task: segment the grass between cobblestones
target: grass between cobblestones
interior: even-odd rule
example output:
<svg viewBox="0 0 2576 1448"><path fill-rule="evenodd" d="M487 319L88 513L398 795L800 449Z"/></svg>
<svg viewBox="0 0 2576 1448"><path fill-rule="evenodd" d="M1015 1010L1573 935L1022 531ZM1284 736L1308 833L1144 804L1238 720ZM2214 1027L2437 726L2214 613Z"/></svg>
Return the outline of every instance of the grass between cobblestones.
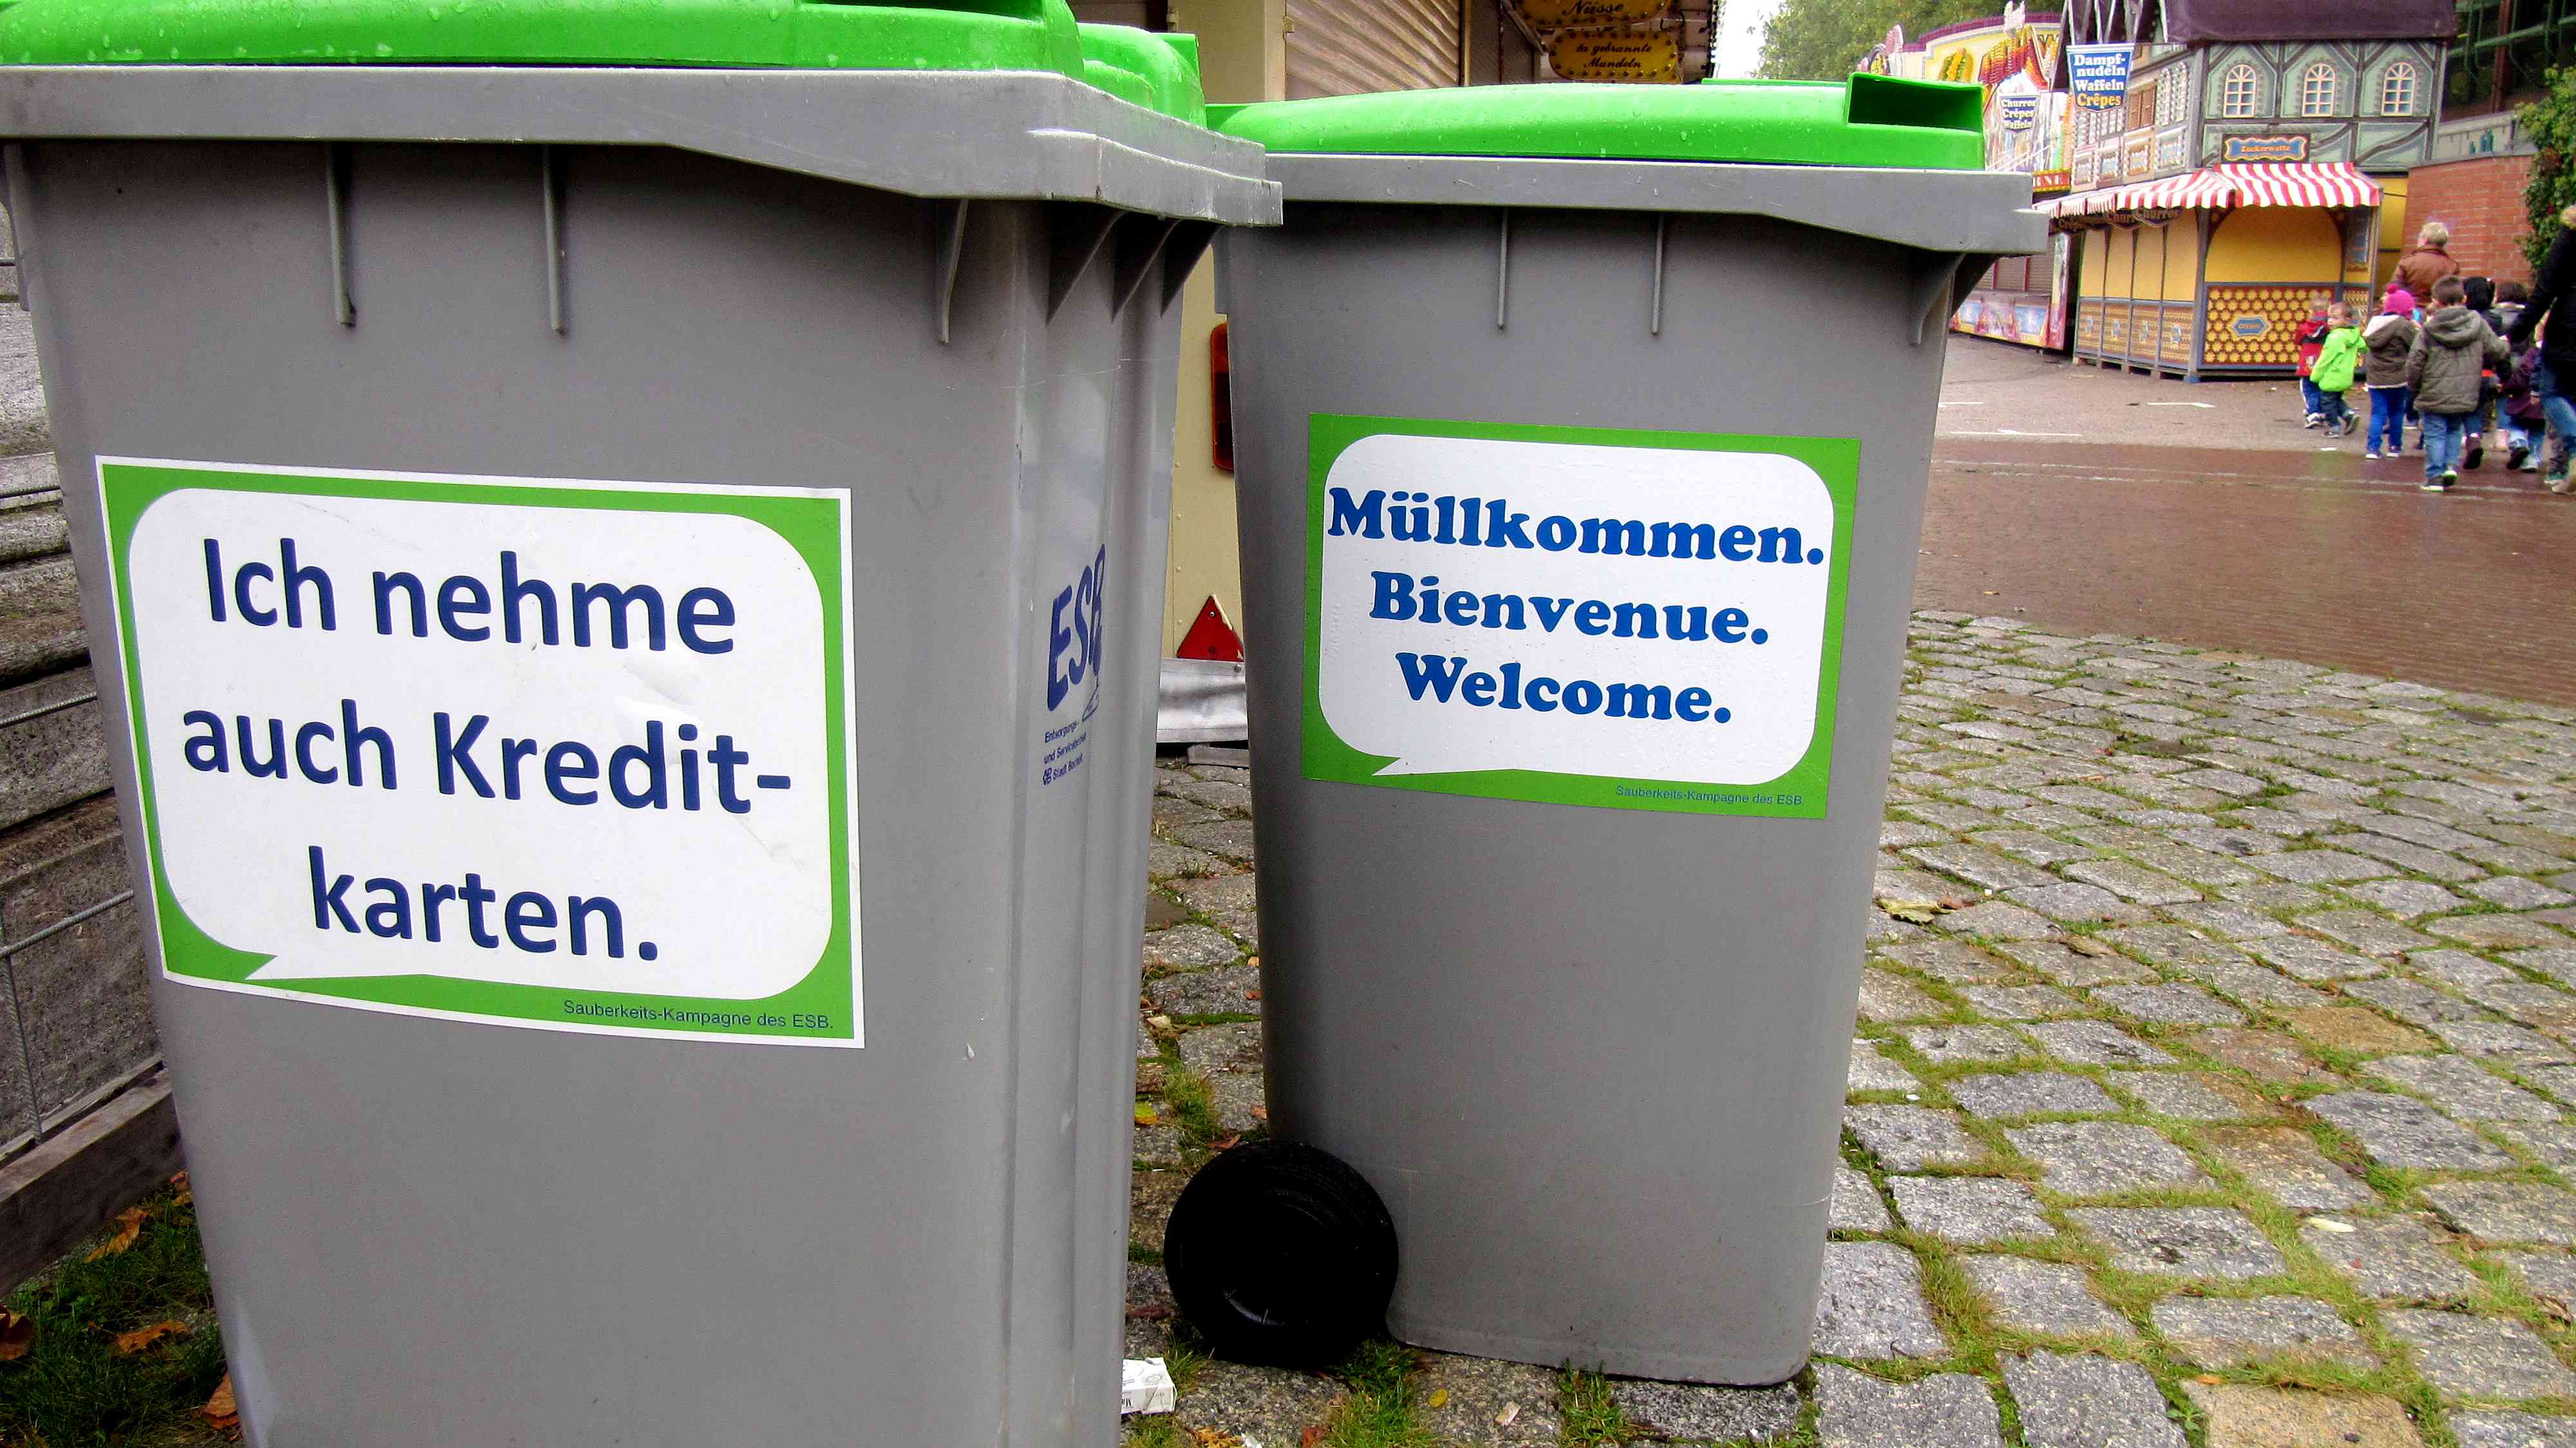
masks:
<svg viewBox="0 0 2576 1448"><path fill-rule="evenodd" d="M1430 1432L1413 1421L1416 1351L1396 1343L1384 1340L1363 1344L1337 1372L1349 1391L1328 1420L1320 1448L1436 1448Z"/></svg>
<svg viewBox="0 0 2576 1448"><path fill-rule="evenodd" d="M2289 724L2275 731L2205 686L2239 661L2140 641L2051 639L1987 620L1929 619L1909 667L1889 819L1907 822L1883 869L1957 875L1932 902L1893 901L1875 919L1870 965L1922 993L1932 1010L1860 1023L1856 1034L1917 1082L1913 1089L1851 1091L1851 1103L1920 1106L1945 1114L1978 1146L1979 1160L1924 1164L1914 1176L2002 1178L2028 1186L2051 1236L1968 1245L1946 1241L1896 1218L1889 1172L1853 1137L1843 1151L1893 1217L1887 1230L1833 1235L1901 1245L1919 1268L1923 1303L1946 1346L1930 1358L1827 1358L1892 1383L1965 1372L1987 1383L2007 1446L2023 1442L2020 1408L2000 1379L2005 1360L2030 1351L2082 1352L2140 1365L2153 1377L2185 1442L2200 1448L2210 1431L2185 1387L2200 1382L2384 1398L2401 1404L2430 1448L2453 1443L2450 1415L2488 1404L2440 1392L2379 1314L2392 1305L2445 1308L2527 1326L2561 1362L2570 1357L2569 1304L2539 1295L2465 1233L2439 1240L2438 1254L2473 1273L2474 1288L2425 1301L2374 1300L2301 1236L2314 1214L2279 1203L2217 1150L2221 1127L2290 1128L2372 1196L2334 1215L2365 1223L2423 1210L2423 1188L2460 1178L2568 1185L2552 1154L2465 1123L2509 1156L2509 1168L2468 1173L2403 1167L2374 1159L2363 1142L2304 1108L2323 1094L2363 1090L2458 1112L2431 1092L2373 1074L2388 1055L2446 1049L2413 1017L2343 991L2344 977L2410 980L2409 953L2435 949L2476 956L2516 983L2556 983L2496 948L2421 934L2435 916L2448 925L2517 913L2461 886L2486 872L2406 839L2411 826L2437 822L2504 873L2567 871L2555 884L2576 891L2576 714L2488 700L2442 714L2435 691L2253 660L2231 697L2260 697ZM1941 928L1945 914L2012 895L1896 850L1925 840L2019 853L1977 835L2006 825L2052 838L2042 867L2103 861L2153 885L2168 867L2197 872L2165 898L2234 901L2255 928L2187 930L2207 956L2251 968L2230 986L2125 931L2131 923L2179 924L2173 911L2124 903L2113 913L2050 918L2046 937L2151 982L2189 983L2242 1013L2232 1029L2258 1033L2316 1079L2271 1079L2215 1053L2199 1024L2138 1018L2074 979L2058 982L2070 1003L2046 1018L2097 1023L2177 1058L2168 1066L2076 1064L2027 1041L1994 1059L1929 1059L1909 1037L1926 1027L1995 1025L1964 986L2040 984L2051 974L2010 955L2011 938ZM2075 1225L2074 1210L2177 1207L2237 1211L2280 1256L2280 1270L2240 1281L2126 1270ZM2299 1352L2234 1351L2200 1363L2158 1331L2153 1309L2170 1299L2242 1300L2288 1296L2319 1304L2348 1327L2375 1362L2367 1366ZM2144 1181L2081 1196L2050 1187L2046 1166L2016 1150L2008 1130L2077 1121L2140 1128L2181 1151L2205 1181ZM2071 1265L2133 1334L2052 1335L2008 1326L1965 1270L1971 1255L2006 1255ZM2474 726L2510 728L2538 787L2473 795L2499 812L2486 827L2435 793L2381 795L2384 787L2471 774L2446 753L2407 754L2406 741L2455 729L2451 716ZM2109 1092L2117 1109L1981 1117L1964 1111L1950 1085L1966 1076L2038 1070L2080 1077ZM2409 939L2405 951L2370 950L2308 925L2305 914L2373 907L2343 876L2442 888L2438 910L2373 914ZM1598 1374L1568 1370L1558 1384L1567 1444L1628 1443L1638 1435ZM2280 878L2162 832L2186 828L2278 832L2271 850L2341 849L2360 864L2327 860ZM2242 1115L2224 1122L2167 1115L2130 1100L2121 1081L2146 1069L2232 1091ZM1880 946L1945 938L1973 948L1993 969L1954 981L1886 956ZM2346 1006L2416 1045L2338 1040L2287 1013L2291 1004ZM2302 936L2330 958L2318 974L2281 973L2247 954L2259 936ZM1219 1140L1197 1114L1203 1084L1181 1074L1171 1111L1195 1147ZM2510 1061L2483 1059L2480 1067L2544 1101L2561 1094ZM1821 1436L1810 1373L1798 1425L1772 1443L1806 1445ZM2497 893L2523 903L2568 897L2529 879ZM2576 1402L2549 1396L2508 1405L2545 1416L2576 1414ZM2079 784L2063 806L2033 785ZM1966 682L2010 697L1963 699Z"/></svg>
<svg viewBox="0 0 2576 1448"><path fill-rule="evenodd" d="M1161 1100L1171 1111L1171 1118L1191 1147L1204 1152L1223 1135L1216 1118L1208 1086L1199 1075L1180 1062L1175 1054L1168 1056Z"/></svg>
<svg viewBox="0 0 2576 1448"><path fill-rule="evenodd" d="M1954 1245L1904 1228L1880 1235L1913 1251L1922 1263L1925 1297L1955 1349L1946 1361L1854 1364L1888 1378L1952 1370L1991 1374L1994 1353L2028 1347L2075 1347L2143 1363L2154 1373L2196 1444L2205 1430L2176 1384L2182 1377L2384 1395L2405 1404L2431 1445L2450 1442L2445 1403L2355 1287L2300 1240L2307 1214L2278 1205L2209 1149L2206 1123L2129 1110L2113 1113L2043 1113L1992 1120L1969 1115L1958 1123L1984 1148L1988 1161L1929 1168L1924 1174L1999 1176L2036 1183L2042 1174L2013 1150L2004 1126L2085 1120L2143 1126L2183 1149L2213 1185L2150 1187L2077 1199L2041 1187L2035 1194L2059 1236L2044 1244L1994 1243L1976 1250L2087 1264L2098 1294L2142 1333L2139 1340L2034 1338L1999 1328L1971 1283L1956 1269ZM2177 1294L2249 1298L2285 1292L2322 1301L2351 1326L2383 1365L2370 1371L2310 1357L2252 1359L2203 1373L2159 1346L2149 1312L2156 1301ZM2195 1281L2113 1270L2101 1249L2081 1244L2064 1212L2075 1206L2213 1206L2240 1209L2285 1257L2285 1273L2243 1281ZM2103 1021L2174 1054L2200 1077L2229 1080L2282 1109L2253 1119L2303 1128L2328 1160L2358 1173L2381 1200L2346 1215L2382 1215L2399 1210L2422 1187L2452 1175L2372 1164L2360 1143L2320 1119L2300 1119L2299 1104L2336 1090L2383 1090L2443 1107L2427 1093L2369 1075L2375 1053L2304 1039L2305 1053L2343 1080L2292 1084L2271 1083L2192 1048L2190 1028L2132 1020L2096 1007L2077 1017ZM2108 1069L2023 1056L1992 1062L1930 1061L1913 1048L1902 1025L1865 1021L1859 1034L1922 1083L1919 1091L1854 1091L1851 1100L1958 1108L1945 1085L1963 1076L2043 1067L2115 1088ZM2563 1359L2567 1352L2567 1305L2545 1303L2517 1284L2502 1264L2460 1250L2479 1244L2465 1240L2449 1249L2479 1280L2463 1307L2529 1325ZM1907 982L1944 1007L1921 1024L1974 1025L1984 1019L1952 985L1882 957L1871 964ZM2486 1177L2565 1187L2562 1174L2521 1143L2500 1140L2518 1168ZM2257 1001L2239 1000L2249 1028L2280 1030L2291 1024ZM2452 920L2507 913L2493 903L2467 896L2443 913ZM1865 1171L1885 1202L1887 1174L1854 1142L1845 1157ZM2060 922L2062 936L2103 938L2110 930L2106 921ZM2554 1416L2576 1409L2563 1398L2522 1402L2523 1409ZM2494 1073L2524 1089L2547 1095L2545 1085L2507 1067ZM2299 791L2273 783L2256 800L2291 799ZM2294 931L2302 928L2293 909L2265 912ZM2451 885L2416 871L2398 870L2390 877ZM1998 1394L2012 1441L2009 1394ZM2161 978L2188 981L2191 972L2167 968ZM1983 951L2002 941L1968 936ZM2006 971L2000 977L2029 979L2033 972ZM2153 965L2141 951L2123 955Z"/></svg>
<svg viewBox="0 0 2576 1448"><path fill-rule="evenodd" d="M1957 1264L1962 1248L1929 1234L1902 1228L1880 1235L1913 1251L1923 1264L1924 1295L1954 1348L1949 1357L1892 1364L1843 1359L1846 1364L1892 1381L1911 1381L1949 1371L1998 1377L2001 1354L2041 1349L2086 1351L2142 1364L2156 1377L2192 1444L2204 1441L2200 1413L2174 1385L2185 1378L2388 1396L2405 1404L2423 1429L2428 1448L2445 1448L2450 1440L2439 1395L2410 1368L2402 1347L2380 1326L2367 1301L2300 1240L2299 1227L2309 1214L2277 1206L2206 1148L2206 1123L2133 1109L2111 1113L2030 1113L1998 1118L1964 1115L1961 1124L1990 1154L1983 1163L1930 1166L1916 1175L2007 1178L2033 1184L2044 1214L2063 1235L2051 1239L1980 1244L1977 1251L2087 1267L2099 1296L2143 1334L2136 1340L2106 1334L2054 1336L2018 1332L1995 1323L1990 1307ZM2312 1356L2260 1356L2207 1370L2157 1347L2150 1312L2156 1302L2175 1296L2254 1299L2283 1293L2324 1300L2387 1366L2368 1371ZM2229 1207L2244 1211L2288 1262L2288 1272L2242 1280L2188 1279L2112 1268L2107 1250L2076 1235L2065 1211L2072 1207ZM2184 1149L2214 1185L2151 1187L2075 1198L2040 1186L2042 1169L2013 1150L2005 1128L2048 1122L2093 1122L2147 1126ZM1956 1108L1944 1084L1962 1077L2024 1068L2077 1075L2116 1092L2115 1069L2023 1056L1999 1062L1936 1062L1925 1059L1896 1029L1862 1031L1924 1083L1922 1092L1855 1092L1852 1097ZM2566 1323L2516 1288L2501 1265L2473 1264L2490 1286L2482 1311L2513 1316L2562 1339ZM2120 1022L2107 1012L2059 1019L2099 1019L2127 1025L2132 1034L2181 1055L2203 1075L2222 1075L2260 1094L2265 1085L2249 1073L2191 1054L2180 1027ZM2364 1159L2359 1146L2325 1122L2304 1123L2327 1157L2350 1165ZM2370 1167L2379 1190L2397 1198L2439 1174ZM2008 1394L1997 1394L2007 1444L2020 1441L2017 1408ZM1958 998L1946 983L1908 972L1911 983L1935 996ZM1870 1165L1873 1187L1889 1202L1884 1176L1855 1143L1846 1154ZM2524 1405L2552 1412L2576 1410L2576 1405L2545 1401ZM2321 1085L2291 1088L2301 1098L2337 1088ZM2555 1181L2555 1174L2535 1167L2533 1177Z"/></svg>
<svg viewBox="0 0 2576 1448"><path fill-rule="evenodd" d="M2505 1408L2543 1420L2517 1434L2576 1442L2576 1393L2501 1400L2437 1381L2386 1314L2421 1307L2528 1332L2559 1371L2576 1363L2576 1221L2576 994L2576 776L2576 713L2133 640L2053 638L2000 622L1927 615L1918 622L1896 742L1883 880L1932 881L1934 900L1887 893L1870 917L1869 967L1931 1002L1921 1015L1864 1016L1854 1031L1914 1086L1849 1092L1850 1103L1922 1107L1957 1125L1978 1156L1896 1172L1847 1132L1841 1150L1889 1220L1831 1238L1902 1248L1941 1346L1927 1356L1819 1356L1887 1383L1965 1373L1985 1385L2007 1448L2032 1442L2003 1369L2022 1354L2048 1350L2138 1366L2153 1379L2185 1448L2208 1448L2213 1430L2189 1391L2229 1383L2397 1404L2426 1448L2457 1448L2461 1415ZM180 1430L222 1369L189 1214L165 1199L129 1253L59 1268L12 1299L41 1329L27 1358L0 1365L0 1442L34 1448L203 1441ZM1224 1448L1242 1441L1200 1426L1199 1403L1247 1374L1321 1405L1263 1448L1434 1448L1421 1353L1387 1341L1369 1342L1330 1375L1216 1373L1184 1321L1158 1347L1183 1394L1180 1414L1129 1422L1125 1441L1151 1448ZM1239 873L1243 772L1165 766L1157 806L1189 800L1157 828L1166 914L1233 943L1232 966L1254 952L1248 915L1187 879ZM1181 1175L1266 1128L1242 1087L1192 1067L1224 1055L1183 1049L1192 1032L1239 1032L1259 1011L1159 1015L1147 1004L1138 1104L1171 1130ZM2043 937L2077 955L2013 954L2029 916L1982 914L2000 934L1948 925L1963 908L2020 900L1908 851L1957 844L2008 856L2064 884L2083 862L2190 875L2188 904L2048 913ZM2242 1280L2129 1270L2077 1223L2079 1210L2184 1207L2237 1212L2280 1257L2280 1270ZM2158 1304L2265 1299L2305 1298L2351 1329L2369 1363L2280 1351L2199 1353L2158 1328ZM2178 1151L2206 1180L2135 1179L2092 1194L2063 1191L2009 1133L2054 1122L2137 1127ZM1898 1213L1891 1183L1904 1177L1993 1177L2027 1187L2047 1236L1971 1243L1948 1241ZM2016 1327L1971 1277L1973 1259L2000 1256L2067 1265L2128 1331L2060 1335ZM2422 1221L2433 1259L2465 1273L2465 1285L2420 1298L2376 1297L2312 1243L2334 1243L2326 1218L2362 1226ZM2421 1166L2316 1114L2319 1097L2357 1091L2414 1103L2504 1157L2473 1170ZM2288 1128L2368 1199L2328 1212L2293 1209L2234 1164L2229 1131ZM2063 1061L2020 1019L1981 1010L1969 987L2055 985L2049 1020L2091 1023L2174 1057L2172 1065ZM2443 1092L2376 1074L2394 1060L2434 1055L2466 1061L2552 1115L2520 1140ZM2075 1076L2108 1093L2113 1109L1976 1116L1960 1100L1964 1077L2039 1071ZM2204 992L2241 1015L2242 1040L2135 1014L2084 969L2094 965ZM1566 1444L1601 1448L1644 1441L1600 1373L1567 1367L1548 1393ZM2458 1182L2516 1184L2539 1204L2494 1216L2513 1235L2489 1241L2431 1192ZM2227 1120L2168 1115L2131 1093L2142 1073L2201 1082L2240 1114ZM1797 1378L1801 1409L1766 1448L1839 1446L1808 1371ZM2000 1027L2015 1044L1986 1061L1953 1042L1935 1059L1915 1039L1927 1028ZM112 1334L164 1318L189 1318L200 1330L131 1357L113 1353ZM2317 849L2369 861L2284 873L2243 863ZM2294 939L2309 953L2286 972L2254 951ZM2457 1020L2491 1032L2470 1052L2440 1037ZM1943 941L1967 954L1903 960L1889 951ZM1202 823L1239 832L1195 849L1188 837ZM1131 1262L1159 1266L1158 1242L1130 1241ZM1193 966L1149 969L1149 992ZM2533 1253L2528 1281L2501 1253ZM2372 995L2371 980L2417 993Z"/></svg>
<svg viewBox="0 0 2576 1448"><path fill-rule="evenodd" d="M1597 1372L1570 1368L1560 1371L1558 1383L1559 1406L1563 1424L1562 1442L1575 1448L1614 1448L1628 1441L1632 1430L1622 1410L1611 1396L1607 1380Z"/></svg>

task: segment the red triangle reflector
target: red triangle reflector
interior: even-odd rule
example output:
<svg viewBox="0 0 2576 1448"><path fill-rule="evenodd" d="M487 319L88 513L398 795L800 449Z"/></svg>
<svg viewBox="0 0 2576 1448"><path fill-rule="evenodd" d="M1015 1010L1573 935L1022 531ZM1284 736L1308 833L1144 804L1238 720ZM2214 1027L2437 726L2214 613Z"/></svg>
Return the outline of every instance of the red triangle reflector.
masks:
<svg viewBox="0 0 2576 1448"><path fill-rule="evenodd" d="M1229 624L1216 600L1211 595L1206 601L1178 647L1177 658L1242 662L1244 657L1240 638Z"/></svg>

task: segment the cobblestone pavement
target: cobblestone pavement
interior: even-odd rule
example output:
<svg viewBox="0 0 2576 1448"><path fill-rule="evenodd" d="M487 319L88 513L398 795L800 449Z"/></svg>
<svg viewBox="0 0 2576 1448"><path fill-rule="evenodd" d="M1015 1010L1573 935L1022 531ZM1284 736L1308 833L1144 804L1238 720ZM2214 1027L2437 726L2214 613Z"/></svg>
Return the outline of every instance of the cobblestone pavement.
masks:
<svg viewBox="0 0 2576 1448"><path fill-rule="evenodd" d="M1170 1201L1212 1143L1261 1130L1250 801L1245 771L1165 763L1158 773L1139 1112L1129 1352L1170 1352L1186 1387L1176 1417L1130 1423L1130 1442L1160 1444L1777 1442L1833 1448L2576 1448L2576 1117L2576 710L2126 638L2047 636L2010 619L1918 614L1873 912L1815 1363L1789 1387L1754 1391L1626 1382L1429 1354L1335 1377L1214 1364L1189 1351L1154 1263Z"/></svg>

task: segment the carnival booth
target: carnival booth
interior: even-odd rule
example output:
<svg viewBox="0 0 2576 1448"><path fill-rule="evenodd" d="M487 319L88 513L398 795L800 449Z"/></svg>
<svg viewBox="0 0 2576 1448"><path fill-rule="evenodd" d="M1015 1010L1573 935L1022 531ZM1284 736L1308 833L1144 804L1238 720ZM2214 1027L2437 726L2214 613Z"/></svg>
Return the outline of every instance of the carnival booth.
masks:
<svg viewBox="0 0 2576 1448"><path fill-rule="evenodd" d="M2320 295L2366 307L2373 289L2383 187L2350 163L2227 163L2157 180L2084 192L2042 203L2039 208L2077 238L2084 294L2074 317L2073 353L2079 359L2187 378L2288 373L2295 369L2294 333Z"/></svg>

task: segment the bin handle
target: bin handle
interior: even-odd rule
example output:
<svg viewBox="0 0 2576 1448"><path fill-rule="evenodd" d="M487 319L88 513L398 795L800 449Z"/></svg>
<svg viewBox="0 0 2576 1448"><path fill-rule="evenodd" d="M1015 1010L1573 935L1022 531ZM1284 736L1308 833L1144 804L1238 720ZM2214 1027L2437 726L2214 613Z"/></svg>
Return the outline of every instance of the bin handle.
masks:
<svg viewBox="0 0 2576 1448"><path fill-rule="evenodd" d="M1912 281L1911 298L1914 327L1913 345L1920 347L1935 333L1936 315L1950 311L1950 302L1997 260L1994 254L1976 253L1923 252Z"/></svg>
<svg viewBox="0 0 2576 1448"><path fill-rule="evenodd" d="M933 202L935 261L934 274L933 321L936 340L944 346L951 341L951 319L970 204L966 198Z"/></svg>
<svg viewBox="0 0 2576 1448"><path fill-rule="evenodd" d="M1650 312L1650 336L1659 336L1663 319L1665 274L1667 252L1668 214L1658 212L1655 218L1654 251L1652 275L1652 292Z"/></svg>
<svg viewBox="0 0 2576 1448"><path fill-rule="evenodd" d="M343 327L355 327L356 319L350 263L348 228L348 163L346 147L326 141L323 148L326 217L335 320Z"/></svg>

